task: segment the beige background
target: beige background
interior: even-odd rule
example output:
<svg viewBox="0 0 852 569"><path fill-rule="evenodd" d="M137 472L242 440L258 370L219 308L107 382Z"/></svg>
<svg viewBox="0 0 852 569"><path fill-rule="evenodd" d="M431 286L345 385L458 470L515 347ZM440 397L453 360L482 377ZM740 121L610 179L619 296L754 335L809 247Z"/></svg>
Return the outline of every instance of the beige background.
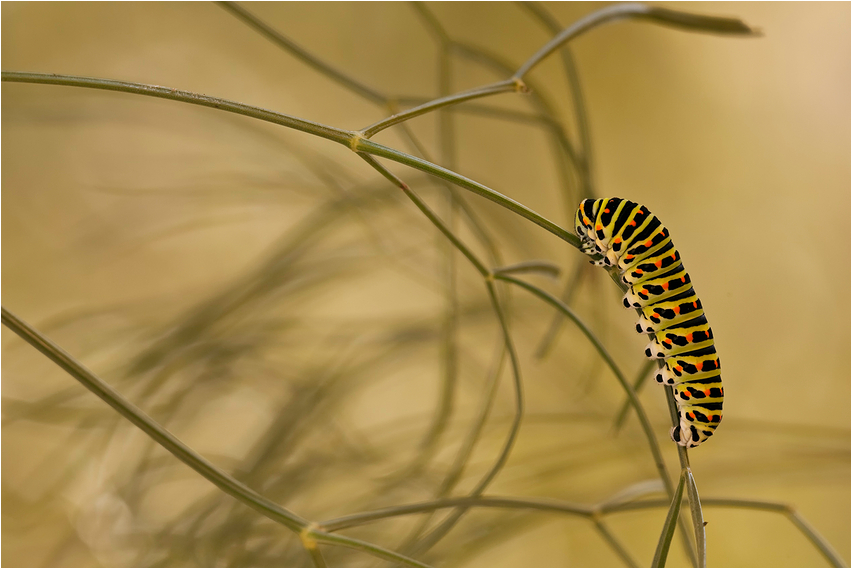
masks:
<svg viewBox="0 0 852 569"><path fill-rule="evenodd" d="M622 22L592 31L572 43L590 115L596 192L644 202L670 228L712 321L725 371L725 422L711 442L690 454L702 496L746 498L791 503L849 561L850 290L850 9L848 3L670 3L665 7L741 18L764 31L762 38L735 38L687 33L644 23ZM216 111L129 95L50 86L2 85L2 202L3 304L56 339L107 380L118 381L124 364L196 304L258 269L281 236L325 200L381 180L351 153L331 143ZM224 97L344 128L361 128L387 115L282 51L216 6L202 3L3 3L2 70L50 72L152 83ZM80 425L72 407L8 423L21 404L77 386L3 329L3 565L137 564L146 539L178 510L177 501L209 490L187 470L152 494L131 516L116 489L133 477L122 468L144 440L127 426L99 437ZM514 322L528 399L522 435L492 492L591 503L654 474L635 421L616 440L607 428L620 402L616 383L573 331L562 335L551 358L540 363L532 355L551 318L549 310L517 291ZM390 260L369 249L368 232L353 218L311 256L333 266L349 261L358 267L269 310L294 319L298 337L312 347L287 343L269 351L282 361L244 361L237 378L268 366L298 373L357 345L360 329L378 335L392 323L415 322L437 331L443 307L441 241L412 205L397 200L386 212L369 211L367 225L390 242ZM408 4L398 3L248 5L257 15L320 58L390 96L437 97L437 43ZM542 129L459 113L455 170L514 198L564 226L569 224L550 147ZM435 337L350 394L335 420L347 435L393 454L427 431L440 386L440 341ZM620 563L584 521L549 515L533 519L497 542L461 555L469 536L508 513L478 510L426 560L433 563L506 566L609 565ZM280 385L271 380L261 385L213 384L194 394L198 412L183 418L152 415L225 469L277 414L265 401ZM777 566L819 565L824 562L788 521L768 513L707 509L710 565ZM517 67L550 37L525 11L510 3L439 3L428 5L452 38L485 48ZM477 275L459 258L461 304L469 309L460 332L462 393L435 472L445 470L475 408L494 345L494 323ZM571 274L580 254L552 236L478 198L469 199L499 238L506 262L549 259ZM397 457L327 477L323 486L280 501L303 515L321 520L378 505L354 499L391 470ZM611 284L597 274L575 303L631 376L641 366L641 346ZM641 564L649 564L663 512L613 517L612 526ZM497 453L512 409L508 375L485 440L459 491L469 487ZM571 130L570 108L557 57L553 57L530 75ZM643 396L671 467L676 463L660 393L649 385ZM465 61L454 62L454 91L503 78ZM600 6L593 3L547 4L563 26ZM395 170L445 214L435 186L402 167ZM440 156L433 116L411 122L435 159ZM388 523L362 535L392 547L409 531ZM501 108L530 110L522 95L499 95L492 103ZM430 498L425 487L394 496L390 504ZM338 352L324 335L342 329L354 331ZM404 137L387 131L376 140L403 149ZM75 401L83 414L102 408L88 395ZM132 399L143 389L131 381L121 389ZM556 293L561 285L536 277L533 281ZM222 556L179 561L193 566ZM180 379L190 385L199 378L188 371ZM300 563L283 555L265 562ZM678 549L672 563L686 562Z"/></svg>

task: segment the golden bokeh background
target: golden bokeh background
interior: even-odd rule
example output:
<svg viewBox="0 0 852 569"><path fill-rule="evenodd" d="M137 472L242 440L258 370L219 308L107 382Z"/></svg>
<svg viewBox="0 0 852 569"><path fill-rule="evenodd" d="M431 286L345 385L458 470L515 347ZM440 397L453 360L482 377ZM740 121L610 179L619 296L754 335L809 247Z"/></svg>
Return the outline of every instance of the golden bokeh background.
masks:
<svg viewBox="0 0 852 569"><path fill-rule="evenodd" d="M256 490L311 521L434 498L477 416L501 337L479 275L456 253L456 347L446 355L448 245L416 208L354 154L327 141L236 115L159 99L78 88L4 83L2 89L2 305L43 331L200 453ZM710 317L725 370L725 421L710 442L689 454L701 495L790 503L849 563L850 555L850 9L849 3L697 3L659 3L667 8L740 18L763 32L757 39L692 33L641 22L618 22L591 31L570 43L588 110L594 195L625 197L646 205L670 228ZM3 339L3 562L4 566L154 565L304 565L310 562L295 536L226 498L4 328ZM2 3L2 70L80 75L162 85L230 99L350 130L365 127L389 114L289 54L213 3ZM545 358L535 357L553 317L552 309L518 289L511 291L512 330L520 357L527 406L518 441L486 493L594 504L656 476L645 442L633 416L617 436L610 427L623 399L618 385L582 336L566 325ZM515 69L552 36L528 10L514 3L286 3L245 4L250 11L316 57L402 104L439 97L442 43L425 12L453 39ZM542 124L497 118L483 107L531 114L531 96L504 94L455 108L449 147L444 144L437 112L409 122L431 159L513 198L565 227L581 192L559 176L561 156ZM609 566L623 563L587 520L560 515L477 508L421 559L431 564L485 566ZM707 507L708 564L719 566L815 566L826 562L786 517L767 512ZM544 259L562 267L561 278L523 277L555 294L586 264L578 251L532 224L459 189L492 234L505 264ZM630 378L642 367L642 345L611 281L589 271L570 304L601 338ZM510 375L505 368L482 436L451 495L468 493L498 456L514 412ZM610 528L641 566L651 561L665 508L608 517ZM561 61L556 53L530 74L530 83L577 143L577 126ZM456 226L465 242L478 242L459 210L450 211L442 185L420 173L395 164L390 168ZM450 51L451 93L508 77L480 61ZM343 532L396 549L422 521L409 515ZM650 384L640 393L673 473L677 462L661 390ZM545 9L564 27L603 4L547 3ZM438 422L444 378L455 360L459 376L449 419ZM369 566L383 561L329 546L328 563ZM375 141L413 153L403 130L380 132ZM688 563L680 542L674 542L669 565Z"/></svg>

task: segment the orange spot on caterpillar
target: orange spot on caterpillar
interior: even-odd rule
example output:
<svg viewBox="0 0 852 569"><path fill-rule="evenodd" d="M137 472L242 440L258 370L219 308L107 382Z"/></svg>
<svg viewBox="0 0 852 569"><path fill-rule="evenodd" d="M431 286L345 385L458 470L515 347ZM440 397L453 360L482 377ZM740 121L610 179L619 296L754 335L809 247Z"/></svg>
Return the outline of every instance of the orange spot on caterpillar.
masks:
<svg viewBox="0 0 852 569"><path fill-rule="evenodd" d="M681 307L679 306L678 306L673 309L676 314L680 314Z"/></svg>
<svg viewBox="0 0 852 569"><path fill-rule="evenodd" d="M662 285L664 290L669 290L669 283L665 283Z"/></svg>
<svg viewBox="0 0 852 569"><path fill-rule="evenodd" d="M651 247L653 243L652 244L652 239L651 241L650 239L646 241L644 245L646 247Z"/></svg>
<svg viewBox="0 0 852 569"><path fill-rule="evenodd" d="M683 367L679 365L674 368L674 369L679 372L683 370Z"/></svg>
<svg viewBox="0 0 852 569"><path fill-rule="evenodd" d="M604 211L604 213L610 213L610 211L607 207Z"/></svg>
<svg viewBox="0 0 852 569"><path fill-rule="evenodd" d="M629 224L630 225L635 227L637 224L635 220L631 220Z"/></svg>
<svg viewBox="0 0 852 569"><path fill-rule="evenodd" d="M706 389L704 392L705 396L709 397L711 394L711 389Z"/></svg>
<svg viewBox="0 0 852 569"><path fill-rule="evenodd" d="M621 243L621 241L622 241L620 237L616 237L613 241L613 243Z"/></svg>
<svg viewBox="0 0 852 569"><path fill-rule="evenodd" d="M704 362L699 362L696 366L697 370L701 371L703 368Z"/></svg>
<svg viewBox="0 0 852 569"><path fill-rule="evenodd" d="M654 263L655 264L657 268L661 268L662 264L662 260L659 260Z"/></svg>
<svg viewBox="0 0 852 569"><path fill-rule="evenodd" d="M696 300L694 303L693 301L693 307L697 309L698 308L698 304Z"/></svg>
<svg viewBox="0 0 852 569"><path fill-rule="evenodd" d="M602 229L602 225L601 224L597 224L596 229L596 230L600 230Z"/></svg>
<svg viewBox="0 0 852 569"><path fill-rule="evenodd" d="M685 336L685 337L687 341L691 343L693 338L693 334L691 333L690 333Z"/></svg>

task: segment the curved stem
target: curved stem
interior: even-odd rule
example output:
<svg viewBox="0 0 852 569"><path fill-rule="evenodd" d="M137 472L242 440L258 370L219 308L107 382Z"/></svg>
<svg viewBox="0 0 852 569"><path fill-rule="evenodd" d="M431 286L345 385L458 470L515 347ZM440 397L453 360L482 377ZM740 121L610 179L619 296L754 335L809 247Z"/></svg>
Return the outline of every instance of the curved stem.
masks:
<svg viewBox="0 0 852 569"><path fill-rule="evenodd" d="M348 131L273 111L207 95L160 86L107 79L65 75L2 71L2 81L79 87L122 92L166 99L213 108L262 120L318 136L347 146L354 135Z"/></svg>
<svg viewBox="0 0 852 569"><path fill-rule="evenodd" d="M177 458L222 490L256 511L296 532L300 531L307 526L308 521L272 502L244 485L222 471L196 453L171 433L112 388L61 348L4 307L2 307L2 324L8 328L51 360L77 380L90 391L103 400Z"/></svg>
<svg viewBox="0 0 852 569"><path fill-rule="evenodd" d="M626 3L612 5L592 13L570 25L545 45L520 67L513 77L522 78L534 67L564 44L591 29L603 24L629 18L640 18L647 19L654 23L692 30L723 34L756 35L759 33L738 19L714 17L686 13L662 8L658 8L639 3Z"/></svg>
<svg viewBox="0 0 852 569"><path fill-rule="evenodd" d="M559 299L547 292L526 282L506 274L495 274L494 278L512 283L525 289L558 309L576 324L581 331L593 345L607 365L611 369L627 395L638 416L653 456L655 464L661 479L669 493L673 492L674 488L668 474L662 454L653 432L653 429L635 392L607 350L586 325L576 315L572 310Z"/></svg>
<svg viewBox="0 0 852 569"><path fill-rule="evenodd" d="M177 458L226 493L268 518L303 536L303 544L306 535L317 542L339 545L363 551L384 559L416 567L426 567L420 562L376 545L344 536L334 535L312 529L312 523L274 503L233 478L196 453L166 429L134 405L51 340L2 306L2 324L46 356ZM318 556L312 555L314 561L319 561Z"/></svg>
<svg viewBox="0 0 852 569"><path fill-rule="evenodd" d="M517 79L509 79L460 93L439 98L391 116L366 127L360 131L365 138L370 138L379 132L397 124L440 108L500 93L520 91L524 90L523 82Z"/></svg>
<svg viewBox="0 0 852 569"><path fill-rule="evenodd" d="M337 531L371 522L389 518L459 507L530 509L534 510L560 512L590 518L594 515L595 509L591 507L567 502L529 498L521 498L486 496L464 496L466 497L447 498L399 506L395 506L372 511L349 515L321 522L317 525L329 532Z"/></svg>
<svg viewBox="0 0 852 569"><path fill-rule="evenodd" d="M493 275L476 256L446 225L406 184L369 155L359 153L359 155L387 179L402 189L406 194L427 217L474 266L484 278L491 302L501 327L505 346L510 358L514 382L516 407L509 433L498 458L489 470L471 492L471 496L476 496L483 492L506 463L519 431L524 408L524 402L520 366L505 313L499 301L495 287ZM456 522L464 513L465 509L460 509L445 520L419 543L416 548L418 554L426 551L448 532Z"/></svg>
<svg viewBox="0 0 852 569"><path fill-rule="evenodd" d="M323 62L294 42L266 24L235 2L224 1L216 3L254 29L271 41L286 50L305 63L345 87L366 99L378 104L388 105L388 98L382 94Z"/></svg>
<svg viewBox="0 0 852 569"><path fill-rule="evenodd" d="M689 539L689 534L688 529L682 516L677 521L684 547L694 567L700 565L700 558L697 556L696 551ZM667 387L664 391L672 422L673 427L677 428L679 425L676 403L673 390ZM687 448L677 445L677 450L682 473L690 470ZM613 267L608 272L608 274L622 292L626 292L628 287L619 277L617 267ZM665 481L668 498L672 499L674 492L674 488L667 476ZM664 360L659 360L657 365L660 369L665 365ZM697 487L694 494L697 496ZM696 529L696 536L699 534ZM703 532L703 523L701 532ZM695 523L694 517L692 522Z"/></svg>
<svg viewBox="0 0 852 569"><path fill-rule="evenodd" d="M575 235L523 205L481 184L435 164L390 148L366 139L355 133L268 110L227 100L164 87L119 81L51 74L10 72L3 71L2 81L83 87L131 93L167 99L214 108L285 126L337 142L356 151L386 158L428 173L484 197L538 225L579 249L579 240Z"/></svg>
<svg viewBox="0 0 852 569"><path fill-rule="evenodd" d="M379 144L367 139L362 138L353 141L352 146L354 150L375 156L383 157L428 173L442 179L446 180L498 204L545 229L575 247L579 249L579 240L577 236L516 201L479 183L437 165Z"/></svg>

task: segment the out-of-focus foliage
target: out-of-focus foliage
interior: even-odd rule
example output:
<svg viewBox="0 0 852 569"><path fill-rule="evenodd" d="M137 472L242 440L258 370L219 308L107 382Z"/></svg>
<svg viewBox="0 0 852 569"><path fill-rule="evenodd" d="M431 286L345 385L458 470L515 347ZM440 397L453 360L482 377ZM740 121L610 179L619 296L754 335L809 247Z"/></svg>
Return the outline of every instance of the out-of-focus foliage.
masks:
<svg viewBox="0 0 852 569"><path fill-rule="evenodd" d="M510 429L516 403L501 332L480 277L402 193L350 152L320 139L213 110L123 94L38 85L2 85L3 304L38 327L192 447L254 490L313 521L470 492L495 463ZM376 136L376 141L429 158L517 200L567 228L585 184L598 196L616 195L644 203L669 226L710 315L725 370L726 419L713 439L689 455L702 498L740 498L793 504L847 561L850 557L850 280L850 6L842 3L688 4L668 8L735 16L763 29L762 39L694 34L630 21L591 31L570 44L584 95L591 140L591 178L569 161L547 123L531 120L539 95L576 149L585 147L562 61L557 53L529 75L533 95L506 94L420 117ZM310 561L296 536L217 491L4 328L3 336L3 565L307 565ZM197 3L3 3L2 70L62 73L158 84L227 98L347 129L363 128L390 113L289 54L216 5ZM405 106L505 78L553 35L529 7L507 3L281 3L246 7L316 57ZM527 409L509 459L486 493L593 505L657 476L634 414L617 434L611 429L624 395L584 336L564 321L548 351L541 350L555 312L522 290L501 291L521 365ZM396 165L391 169L430 204L481 257L499 265L545 259L563 268L559 281L536 275L523 277L557 295L574 282L569 304L603 341L629 378L644 366L632 313L621 311L616 287L567 244L495 205L457 190L494 240L498 260L481 243L464 210L451 204L444 184ZM475 507L420 559L435 565L594 566L624 562L589 520L551 512ZM809 566L825 561L787 519L774 513L705 506L710 565ZM607 529L639 564L649 564L667 511L665 507L607 515ZM346 534L403 551L451 512L398 517L344 530ZM671 468L677 464L662 391L651 384L641 394ZM601 6L567 2L544 6L563 27ZM329 565L374 565L369 556L325 546ZM682 542L674 540L668 564L687 564Z"/></svg>

